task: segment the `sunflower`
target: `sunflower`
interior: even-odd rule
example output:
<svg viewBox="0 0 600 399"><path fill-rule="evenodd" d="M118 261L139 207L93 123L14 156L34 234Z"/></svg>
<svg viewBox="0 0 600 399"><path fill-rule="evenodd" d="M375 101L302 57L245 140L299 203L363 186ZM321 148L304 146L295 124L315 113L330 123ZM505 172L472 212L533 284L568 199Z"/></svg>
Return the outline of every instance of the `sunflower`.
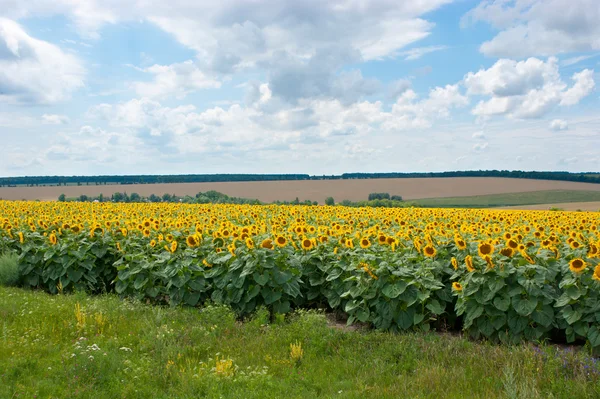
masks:
<svg viewBox="0 0 600 399"><path fill-rule="evenodd" d="M465 248L467 247L466 243L461 237L457 236L456 238L455 236L455 243L457 247L461 250L467 249Z"/></svg>
<svg viewBox="0 0 600 399"><path fill-rule="evenodd" d="M473 262L472 257L471 255L467 255L465 258L465 263L466 267L469 272L473 272L475 269L473 266Z"/></svg>
<svg viewBox="0 0 600 399"><path fill-rule="evenodd" d="M261 246L262 248L269 249L273 249L273 244L271 239L266 239L262 241Z"/></svg>
<svg viewBox="0 0 600 399"><path fill-rule="evenodd" d="M313 246L313 244L311 240L306 238L304 239L303 239L301 243L302 249L306 250L310 250Z"/></svg>
<svg viewBox="0 0 600 399"><path fill-rule="evenodd" d="M518 248L519 246L519 245L516 240L510 239L508 241L507 239L506 246L509 248L513 249L513 250Z"/></svg>
<svg viewBox="0 0 600 399"><path fill-rule="evenodd" d="M209 264L207 260L205 259L204 258L202 262L204 266L208 267L212 267L212 264Z"/></svg>
<svg viewBox="0 0 600 399"><path fill-rule="evenodd" d="M599 250L597 246L594 244L590 244L589 246L588 257L591 258L592 258L599 254Z"/></svg>
<svg viewBox="0 0 600 399"><path fill-rule="evenodd" d="M347 238L349 239L346 239L345 244L346 247L352 249L354 248L354 244L352 239L351 238Z"/></svg>
<svg viewBox="0 0 600 399"><path fill-rule="evenodd" d="M433 246L429 245L428 245L423 248L423 255L427 257L433 258L436 254L437 252L436 250Z"/></svg>
<svg viewBox="0 0 600 399"><path fill-rule="evenodd" d="M49 240L52 245L56 245L57 243L57 238L55 234L54 233L50 234L49 239Z"/></svg>
<svg viewBox="0 0 600 399"><path fill-rule="evenodd" d="M245 239L246 246L250 249L253 249L255 247L254 240L253 242L252 238L249 237Z"/></svg>
<svg viewBox="0 0 600 399"><path fill-rule="evenodd" d="M511 257L514 255L514 251L513 248L509 247L506 247L501 250L500 249L500 254L507 257Z"/></svg>
<svg viewBox="0 0 600 399"><path fill-rule="evenodd" d="M494 251L494 247L491 243L484 242L478 245L478 253L480 257L485 259L485 257L491 255Z"/></svg>
<svg viewBox="0 0 600 399"><path fill-rule="evenodd" d="M172 234L167 234L165 238L166 241L169 242L173 241L174 238Z"/></svg>
<svg viewBox="0 0 600 399"><path fill-rule="evenodd" d="M22 232L18 232L19 240L22 245L24 242L24 236Z"/></svg>
<svg viewBox="0 0 600 399"><path fill-rule="evenodd" d="M153 248L155 247L157 243L156 242L155 240L151 240L149 245Z"/></svg>
<svg viewBox="0 0 600 399"><path fill-rule="evenodd" d="M366 249L370 247L371 246L371 242L369 241L368 237L363 237L362 239L361 237L360 244L361 248Z"/></svg>
<svg viewBox="0 0 600 399"><path fill-rule="evenodd" d="M569 243L569 244L572 249L578 249L581 245L578 241L574 240Z"/></svg>
<svg viewBox="0 0 600 399"><path fill-rule="evenodd" d="M597 281L600 281L600 264L595 267L594 272L592 278Z"/></svg>
<svg viewBox="0 0 600 399"><path fill-rule="evenodd" d="M221 231L222 236L226 238L230 236L231 234L231 232L227 229L225 229Z"/></svg>
<svg viewBox="0 0 600 399"><path fill-rule="evenodd" d="M484 260L485 260L488 266L488 268L493 268L494 266L493 262L492 261L490 256L485 256Z"/></svg>
<svg viewBox="0 0 600 399"><path fill-rule="evenodd" d="M287 244L287 239L283 236L277 236L275 240L276 245L280 247L285 247Z"/></svg>
<svg viewBox="0 0 600 399"><path fill-rule="evenodd" d="M378 236L378 240L379 244L386 244L387 242L387 237L384 235L382 234Z"/></svg>
<svg viewBox="0 0 600 399"><path fill-rule="evenodd" d="M149 237L151 232L150 233L150 229L147 229L147 228L143 230L143 233L144 237Z"/></svg>
<svg viewBox="0 0 600 399"><path fill-rule="evenodd" d="M455 257L452 257L451 260L451 264L455 271L456 270L458 269L458 263Z"/></svg>
<svg viewBox="0 0 600 399"><path fill-rule="evenodd" d="M452 289L457 292L459 292L463 290L463 289L462 285L458 282L453 282L452 285Z"/></svg>
<svg viewBox="0 0 600 399"><path fill-rule="evenodd" d="M174 240L171 244L170 249L170 250L173 254L177 249L178 245L177 241Z"/></svg>
<svg viewBox="0 0 600 399"><path fill-rule="evenodd" d="M197 246L198 244L198 242L195 236L193 235L189 235L186 240L188 247L193 248Z"/></svg>
<svg viewBox="0 0 600 399"><path fill-rule="evenodd" d="M569 268L572 272L576 273L580 273L581 272L585 269L587 265L585 261L583 259L579 258L574 258L576 259L572 259L569 263Z"/></svg>

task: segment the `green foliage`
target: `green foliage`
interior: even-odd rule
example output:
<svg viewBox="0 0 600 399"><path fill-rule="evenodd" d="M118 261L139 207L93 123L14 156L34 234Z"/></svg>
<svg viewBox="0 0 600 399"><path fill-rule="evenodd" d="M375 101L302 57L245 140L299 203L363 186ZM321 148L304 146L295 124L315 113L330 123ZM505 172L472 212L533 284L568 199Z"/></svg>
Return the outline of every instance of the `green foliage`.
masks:
<svg viewBox="0 0 600 399"><path fill-rule="evenodd" d="M271 323L268 311L258 310L247 323L233 322L233 312L226 307L208 304L199 309L150 306L111 295L88 297L80 295L49 296L40 292L0 287L0 398L7 398L196 398L334 398L508 398L595 398L600 396L600 371L596 361L583 351L550 346L498 346L484 342L473 342L454 334L411 333L391 334L374 330L353 331L340 325L332 325L320 311L299 311L276 323ZM290 354L290 343L300 343L304 353L301 364L293 363ZM79 306L80 324L74 313Z"/></svg>
<svg viewBox="0 0 600 399"><path fill-rule="evenodd" d="M0 254L0 286L15 286L19 282L20 274L19 275L18 257L15 253L11 252Z"/></svg>
<svg viewBox="0 0 600 399"><path fill-rule="evenodd" d="M375 200L390 200L390 194L388 193L370 193L368 196L368 200L370 201Z"/></svg>
<svg viewBox="0 0 600 399"><path fill-rule="evenodd" d="M333 197L327 197L325 200L325 205L331 206L335 205L335 201Z"/></svg>

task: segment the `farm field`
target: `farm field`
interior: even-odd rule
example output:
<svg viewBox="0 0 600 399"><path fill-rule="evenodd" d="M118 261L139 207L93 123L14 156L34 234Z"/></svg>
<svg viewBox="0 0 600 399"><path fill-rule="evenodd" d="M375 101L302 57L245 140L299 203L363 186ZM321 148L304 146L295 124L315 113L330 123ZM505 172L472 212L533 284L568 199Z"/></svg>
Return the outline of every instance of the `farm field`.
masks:
<svg viewBox="0 0 600 399"><path fill-rule="evenodd" d="M228 307L209 305L199 309L159 307L121 299L115 295L89 296L82 294L53 296L21 289L0 287L0 311L2 330L0 342L0 398L106 399L123 398L191 399L200 397L213 398L422 398L562 398L569 399L600 397L600 372L594 368L594 360L582 350L545 345L500 346L489 343L472 341L460 335L416 332L397 334L362 329L353 331L331 323L324 315L314 312L301 312L271 321L267 312L259 311L240 324Z"/></svg>
<svg viewBox="0 0 600 399"><path fill-rule="evenodd" d="M580 209L585 210L592 210L597 211L600 207L596 204L600 204L600 191L551 190L547 191L540 191L513 193L509 193L485 195L419 199L412 201L421 206L428 207L471 207L475 208L517 206L515 209L549 209L553 203L565 204L569 204L570 210ZM537 205L533 208L528 208L527 205ZM592 209L583 209L586 205Z"/></svg>
<svg viewBox="0 0 600 399"><path fill-rule="evenodd" d="M567 211L574 211L578 210L587 211L600 212L600 201L593 201L591 202L577 202L555 203L550 203L530 205L525 205L502 207L502 209L510 209L533 210L547 210L551 208L555 208L560 209Z"/></svg>
<svg viewBox="0 0 600 399"><path fill-rule="evenodd" d="M1 201L0 206L0 251L19 255L19 280L24 286L56 293L82 290L95 293L110 292L158 304L196 306L208 300L231 307L241 318L264 306L274 313L284 314L299 308L323 307L346 315L349 323L357 321L390 331L444 329L466 332L473 337L508 343L554 339L585 343L600 350L600 252L600 213L404 208L399 209L304 206L282 206L20 202Z"/></svg>
<svg viewBox="0 0 600 399"><path fill-rule="evenodd" d="M345 199L353 201L365 200L372 192L386 192L392 195L400 195L406 200L515 193L555 190L582 191L593 191L600 192L600 184L528 179L462 177L460 178L426 178L326 180L245 182L169 184L120 185L92 186L4 187L0 188L0 198L7 200L55 200L63 193L68 197L77 197L81 195L96 196L101 193L109 197L116 192L138 193L143 196L169 194L194 196L199 192L214 190L231 196L257 199L267 203L279 200L293 200L297 197L301 200L312 200L321 203L330 196L339 202Z"/></svg>

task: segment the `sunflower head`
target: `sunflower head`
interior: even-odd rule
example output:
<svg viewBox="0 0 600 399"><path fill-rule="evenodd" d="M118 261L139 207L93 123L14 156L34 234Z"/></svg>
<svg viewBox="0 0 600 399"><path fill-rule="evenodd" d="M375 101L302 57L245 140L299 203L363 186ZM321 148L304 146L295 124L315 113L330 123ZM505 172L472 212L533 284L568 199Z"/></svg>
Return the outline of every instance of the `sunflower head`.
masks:
<svg viewBox="0 0 600 399"><path fill-rule="evenodd" d="M283 236L277 236L275 242L277 246L281 247L285 247L287 244L287 239Z"/></svg>
<svg viewBox="0 0 600 399"><path fill-rule="evenodd" d="M465 241L460 237L456 237L455 239L455 243L457 247L461 250L462 250L466 249L467 245Z"/></svg>
<svg viewBox="0 0 600 399"><path fill-rule="evenodd" d="M424 256L432 258L436 255L437 251L436 250L433 246L429 245L428 245L423 248L423 252Z"/></svg>
<svg viewBox="0 0 600 399"><path fill-rule="evenodd" d="M261 248L269 249L273 249L273 244L271 239L264 239L261 244Z"/></svg>
<svg viewBox="0 0 600 399"><path fill-rule="evenodd" d="M467 255L465 258L465 265L467 269L469 272L473 272L475 269L473 265L472 255Z"/></svg>
<svg viewBox="0 0 600 399"><path fill-rule="evenodd" d="M595 267L594 272L592 278L597 281L600 281L600 264L599 264Z"/></svg>
<svg viewBox="0 0 600 399"><path fill-rule="evenodd" d="M457 292L459 292L463 290L463 289L462 285L458 282L453 282L452 285L452 289Z"/></svg>
<svg viewBox="0 0 600 399"><path fill-rule="evenodd" d="M53 232L51 235L50 233L49 240L52 245L56 245L57 243L57 237Z"/></svg>
<svg viewBox="0 0 600 399"><path fill-rule="evenodd" d="M457 270L458 268L458 263L455 257L452 257L451 260L451 264L454 270Z"/></svg>
<svg viewBox="0 0 600 399"><path fill-rule="evenodd" d="M155 240L151 240L149 245L153 248L156 246L156 242Z"/></svg>
<svg viewBox="0 0 600 399"><path fill-rule="evenodd" d="M585 261L583 259L579 258L574 258L576 259L572 259L569 263L569 268L572 272L576 273L580 273L581 272L585 269L587 265Z"/></svg>
<svg viewBox="0 0 600 399"><path fill-rule="evenodd" d="M304 239L303 239L301 243L302 249L306 250L310 250L313 246L313 244L311 240L306 238Z"/></svg>
<svg viewBox="0 0 600 399"><path fill-rule="evenodd" d="M506 247L501 250L500 249L500 254L507 257L511 257L514 255L514 251L513 248L509 247Z"/></svg>
<svg viewBox="0 0 600 399"><path fill-rule="evenodd" d="M487 242L484 242L478 245L478 252L481 257L485 259L485 257L490 255L494 252L494 248L492 244Z"/></svg>
<svg viewBox="0 0 600 399"><path fill-rule="evenodd" d="M193 248L197 246L198 244L198 242L195 236L193 235L191 235L187 237L186 242L188 246L188 247Z"/></svg>
<svg viewBox="0 0 600 399"><path fill-rule="evenodd" d="M254 240L253 242L252 238L249 237L245 239L246 246L250 249L253 249L255 247Z"/></svg>
<svg viewBox="0 0 600 399"><path fill-rule="evenodd" d="M170 250L173 254L177 249L178 245L177 240L176 242L175 240L171 242Z"/></svg>
<svg viewBox="0 0 600 399"><path fill-rule="evenodd" d="M361 237L360 244L361 248L365 249L370 247L371 245L371 243L368 237L363 237L362 239Z"/></svg>

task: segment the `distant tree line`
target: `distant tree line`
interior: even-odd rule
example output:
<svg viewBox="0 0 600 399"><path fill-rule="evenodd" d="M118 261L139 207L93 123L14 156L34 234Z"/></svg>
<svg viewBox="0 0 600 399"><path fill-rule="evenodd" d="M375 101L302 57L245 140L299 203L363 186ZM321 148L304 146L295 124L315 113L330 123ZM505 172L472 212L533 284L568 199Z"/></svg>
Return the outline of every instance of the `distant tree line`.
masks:
<svg viewBox="0 0 600 399"><path fill-rule="evenodd" d="M89 185L119 184L123 185L142 184L171 183L231 182L260 181L318 180L331 179L362 179L395 178L453 177L496 177L569 181L593 183L600 183L600 173L594 172L578 173L546 171L480 170L476 171L422 172L396 173L345 173L341 175L326 175L290 174L202 174L180 175L139 175L117 176L42 176L8 177L0 178L0 187L6 186Z"/></svg>
<svg viewBox="0 0 600 399"><path fill-rule="evenodd" d="M305 180L310 180L309 174L209 174L196 174L194 175L137 175L115 176L47 176L5 177L0 178L0 187L5 186L16 186L20 185L31 186L37 186L96 185L119 184L123 185L142 184L175 183L227 182L264 181Z"/></svg>
<svg viewBox="0 0 600 399"><path fill-rule="evenodd" d="M178 203L201 204L215 203L220 204L246 204L257 205L262 204L259 200L255 199L232 197L216 191L212 190L203 193L199 192L195 197L189 196L178 196L174 194L164 194L160 196L153 194L147 197L140 196L138 193L127 194L126 192L118 192L109 197L103 195L95 196L80 195L80 197L68 198L62 193L58 198L58 202L69 202L73 201L82 202L104 202L127 203Z"/></svg>
<svg viewBox="0 0 600 399"><path fill-rule="evenodd" d="M392 173L345 173L340 176L341 179L365 179L388 178L416 178L439 177L493 177L514 178L544 180L556 180L595 183L600 183L600 173L594 172L575 173L560 171L519 171L497 170L479 170L477 171L459 171L437 172Z"/></svg>

